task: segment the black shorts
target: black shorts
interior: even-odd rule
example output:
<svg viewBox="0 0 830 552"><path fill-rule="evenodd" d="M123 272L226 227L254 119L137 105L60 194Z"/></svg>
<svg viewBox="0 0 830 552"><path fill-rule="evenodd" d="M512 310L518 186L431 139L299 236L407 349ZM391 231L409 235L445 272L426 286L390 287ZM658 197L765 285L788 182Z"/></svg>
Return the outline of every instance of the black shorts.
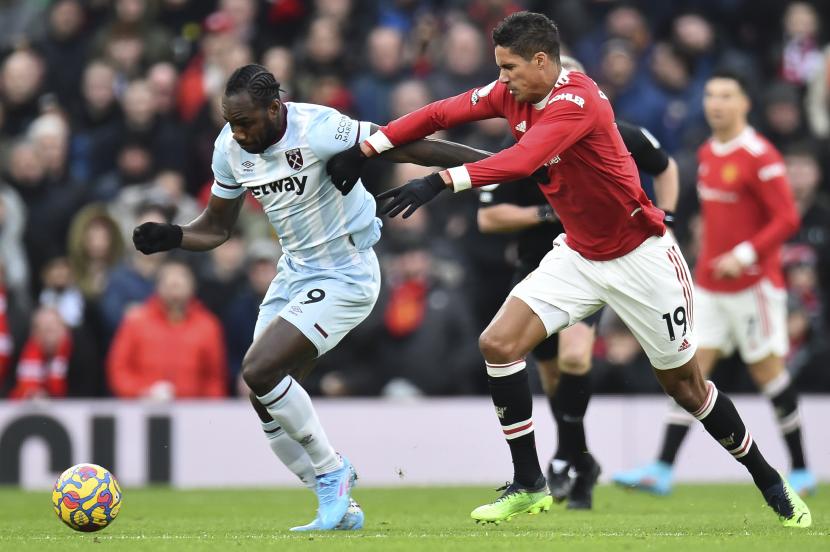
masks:
<svg viewBox="0 0 830 552"><path fill-rule="evenodd" d="M558 356L559 338L558 332L548 337L540 343L532 350L532 354L535 359L539 361L549 361L554 359ZM582 321L581 322L593 327L598 324L604 307L603 307ZM517 269L514 273L511 289L524 279L532 270Z"/></svg>

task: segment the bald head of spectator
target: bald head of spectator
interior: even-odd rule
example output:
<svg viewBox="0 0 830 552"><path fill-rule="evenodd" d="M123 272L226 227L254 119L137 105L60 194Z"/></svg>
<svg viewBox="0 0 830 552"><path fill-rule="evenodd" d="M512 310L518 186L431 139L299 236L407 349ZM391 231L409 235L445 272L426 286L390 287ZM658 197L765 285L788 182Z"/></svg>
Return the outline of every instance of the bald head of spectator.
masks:
<svg viewBox="0 0 830 552"><path fill-rule="evenodd" d="M697 56L710 52L714 46L715 34L713 29L711 23L698 13L687 13L676 18L673 23L673 36L674 42L679 49L688 55Z"/></svg>
<svg viewBox="0 0 830 552"><path fill-rule="evenodd" d="M22 188L35 188L39 186L43 183L46 173L46 169L44 164L38 153L37 149L31 141L19 141L13 145L9 153L8 164L7 169L9 178L13 183Z"/></svg>
<svg viewBox="0 0 830 552"><path fill-rule="evenodd" d="M332 64L343 55L343 44L341 28L337 21L333 18L329 17L317 17L312 22L305 42L307 55L311 62L322 65Z"/></svg>
<svg viewBox="0 0 830 552"><path fill-rule="evenodd" d="M28 132L28 137L37 149L39 157L49 175L55 177L64 177L65 173L70 135L69 126L63 117L55 113L47 113L37 118L30 126Z"/></svg>
<svg viewBox="0 0 830 552"><path fill-rule="evenodd" d="M172 63L166 62L161 62L153 65L147 72L147 80L154 98L157 112L166 115L173 115L176 105L177 90L179 74L176 68Z"/></svg>
<svg viewBox="0 0 830 552"><path fill-rule="evenodd" d="M116 72L112 66L103 61L98 60L90 62L85 68L82 78L82 93L87 110L94 115L104 113L111 109L116 100L115 93Z"/></svg>
<svg viewBox="0 0 830 552"><path fill-rule="evenodd" d="M127 88L122 99L122 106L125 113L128 126L135 129L146 129L152 125L156 114L156 107L152 89L147 81L143 80L134 80Z"/></svg>
<svg viewBox="0 0 830 552"><path fill-rule="evenodd" d="M182 316L186 308L195 296L196 286L195 279L192 271L187 264L179 261L166 260L159 269L156 281L156 293L170 316Z"/></svg>
<svg viewBox="0 0 830 552"><path fill-rule="evenodd" d="M460 22L455 24L449 29L444 46L444 54L446 62L446 69L454 75L465 76L473 75L480 71L484 61L485 43L483 35L478 29L467 23Z"/></svg>
<svg viewBox="0 0 830 552"><path fill-rule="evenodd" d="M41 307L35 311L32 317L32 339L39 344L45 354L49 357L53 356L57 351L62 342L67 336L68 330L58 310L53 307Z"/></svg>
<svg viewBox="0 0 830 552"><path fill-rule="evenodd" d="M44 65L41 57L29 50L18 50L9 55L3 63L0 75L1 81L0 85L5 103L9 106L23 105L34 100L40 91L44 75Z"/></svg>
<svg viewBox="0 0 830 552"><path fill-rule="evenodd" d="M399 30L391 27L378 27L371 31L367 40L368 60L371 68L374 73L381 76L394 76L399 72L403 63L403 36Z"/></svg>
<svg viewBox="0 0 830 552"><path fill-rule="evenodd" d="M414 79L405 81L397 85L393 90L391 94L390 110L392 118L397 118L412 112L428 104L432 100L430 90L423 81Z"/></svg>

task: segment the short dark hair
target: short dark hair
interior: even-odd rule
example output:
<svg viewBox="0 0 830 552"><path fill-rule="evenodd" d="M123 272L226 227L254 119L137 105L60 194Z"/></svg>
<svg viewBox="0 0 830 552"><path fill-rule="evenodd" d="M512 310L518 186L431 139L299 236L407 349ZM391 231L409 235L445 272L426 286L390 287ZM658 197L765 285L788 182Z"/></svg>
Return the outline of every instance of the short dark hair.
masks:
<svg viewBox="0 0 830 552"><path fill-rule="evenodd" d="M560 51L559 32L554 22L543 14L525 11L521 11L507 16L493 31L492 36L495 45L510 49L514 53L519 55L526 60L532 59L533 55L538 52L545 52L559 64L560 58Z"/></svg>
<svg viewBox="0 0 830 552"><path fill-rule="evenodd" d="M714 79L728 79L736 82L745 96L750 96L750 92L748 80L744 74L730 67L723 67L721 68L716 68L707 79L707 81Z"/></svg>
<svg viewBox="0 0 830 552"><path fill-rule="evenodd" d="M225 96L229 96L246 91L255 103L263 107L268 107L274 99L279 99L280 86L273 74L260 64L249 64L237 68L228 79L225 89Z"/></svg>

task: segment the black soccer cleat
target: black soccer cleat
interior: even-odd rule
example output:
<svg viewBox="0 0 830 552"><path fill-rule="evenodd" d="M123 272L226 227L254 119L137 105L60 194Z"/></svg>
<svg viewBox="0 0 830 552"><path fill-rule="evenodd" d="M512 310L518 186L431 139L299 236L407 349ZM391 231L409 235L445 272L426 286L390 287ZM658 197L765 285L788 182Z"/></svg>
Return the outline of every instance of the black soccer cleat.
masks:
<svg viewBox="0 0 830 552"><path fill-rule="evenodd" d="M574 478L572 475L572 468L570 464L563 460L555 458L552 458L548 464L547 475L547 482L552 498L556 503L560 503L568 497L574 484Z"/></svg>
<svg viewBox="0 0 830 552"><path fill-rule="evenodd" d="M584 467L576 471L576 476L574 480L573 486L568 496L567 509L581 509L588 510L592 508L592 504L593 490L597 483L601 470L600 466L590 453L585 452L585 456Z"/></svg>

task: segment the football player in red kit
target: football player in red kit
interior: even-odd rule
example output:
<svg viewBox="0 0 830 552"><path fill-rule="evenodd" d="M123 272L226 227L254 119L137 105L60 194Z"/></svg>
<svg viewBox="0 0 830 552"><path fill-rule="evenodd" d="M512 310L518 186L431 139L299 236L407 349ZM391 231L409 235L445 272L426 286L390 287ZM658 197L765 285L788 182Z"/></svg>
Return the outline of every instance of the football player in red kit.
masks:
<svg viewBox="0 0 830 552"><path fill-rule="evenodd" d="M537 457L532 416L532 401L524 358L543 339L609 305L623 319L647 353L663 388L676 402L702 422L707 431L747 468L767 501L785 525L806 527L811 520L808 508L763 457L730 399L704 380L697 365L691 277L677 245L663 223L664 213L652 204L640 186L636 167L618 132L609 100L591 79L582 73L561 69L558 30L551 20L541 14L521 12L510 15L492 31L500 78L485 86L429 105L392 122L328 162L333 184L346 193L368 158L446 128L475 120L502 117L508 120L517 144L481 161L461 165L414 180L377 197L390 200L383 208L384 214L407 216L448 188L457 191L522 178L545 166L549 182L539 185L566 228L537 269L517 285L480 338L492 399L514 463L514 479L496 500L473 510L471 516L479 522L499 522L526 513L549 510L552 501Z"/></svg>
<svg viewBox="0 0 830 552"><path fill-rule="evenodd" d="M702 246L695 273L697 287L695 311L699 347L698 361L702 374L709 375L720 357L737 349L756 385L771 400L791 458L790 485L801 495L809 494L816 489L816 479L806 468L801 436L801 426L795 388L786 369L784 358L788 350L787 317L787 295L780 260L780 247L798 228L799 220L781 155L767 140L748 125L749 99L742 78L735 72L718 72L708 80L704 92L704 111L714 135L698 149L698 187L702 219ZM673 462L692 421L684 412L676 410L670 413L661 452L657 461L644 467L614 475L614 481L622 485L662 494L670 492Z"/></svg>

